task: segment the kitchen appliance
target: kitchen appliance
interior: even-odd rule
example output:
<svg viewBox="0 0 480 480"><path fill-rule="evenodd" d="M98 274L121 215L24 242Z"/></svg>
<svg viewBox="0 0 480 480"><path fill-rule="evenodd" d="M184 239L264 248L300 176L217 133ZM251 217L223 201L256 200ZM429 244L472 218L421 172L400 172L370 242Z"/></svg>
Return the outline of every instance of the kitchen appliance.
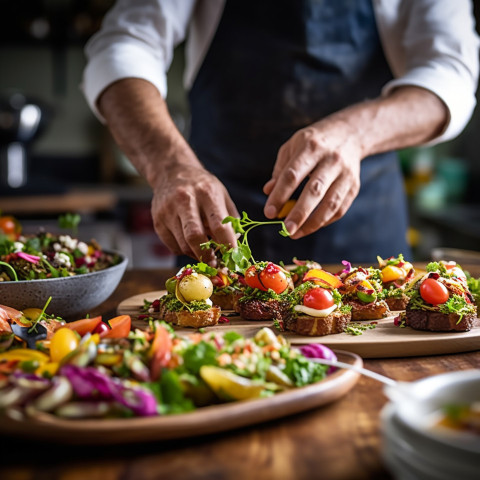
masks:
<svg viewBox="0 0 480 480"><path fill-rule="evenodd" d="M39 102L29 98L20 93L14 93L8 96L0 98L0 195L10 195L18 193L24 194L28 191L29 155L30 147L43 131L48 121L49 110Z"/></svg>

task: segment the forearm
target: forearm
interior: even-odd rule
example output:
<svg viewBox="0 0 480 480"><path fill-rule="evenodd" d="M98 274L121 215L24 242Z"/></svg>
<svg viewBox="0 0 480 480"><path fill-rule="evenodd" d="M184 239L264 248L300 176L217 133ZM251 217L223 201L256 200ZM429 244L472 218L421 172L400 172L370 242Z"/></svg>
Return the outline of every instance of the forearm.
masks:
<svg viewBox="0 0 480 480"><path fill-rule="evenodd" d="M188 165L200 167L200 163L186 141L176 127L169 114L166 103L156 88L150 83L142 79L128 78L114 83L107 88L101 95L98 101L99 110L105 118L110 131L118 145L153 188L159 183L159 175L165 175L168 170Z"/></svg>
<svg viewBox="0 0 480 480"><path fill-rule="evenodd" d="M442 133L448 121L448 109L438 97L429 91L416 87L402 87L394 91L388 96L358 104L341 111L329 117L330 121L337 121L346 124L356 138L361 150L362 158L374 154L418 145L428 142Z"/></svg>

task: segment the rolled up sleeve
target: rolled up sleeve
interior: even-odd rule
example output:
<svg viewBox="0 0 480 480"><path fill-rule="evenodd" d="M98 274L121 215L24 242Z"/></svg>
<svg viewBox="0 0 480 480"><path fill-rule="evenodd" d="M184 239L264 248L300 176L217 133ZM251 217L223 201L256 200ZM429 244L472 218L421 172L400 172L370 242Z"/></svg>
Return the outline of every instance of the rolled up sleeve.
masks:
<svg viewBox="0 0 480 480"><path fill-rule="evenodd" d="M185 39L187 29L196 0L135 0L137 1L120 0L106 15L101 28L87 43L85 50L87 64L83 74L81 88L90 107L100 121L105 121L98 110L97 101L101 93L112 83L125 78L141 78L153 84L164 98L167 93L166 74L172 61L174 48Z"/></svg>
<svg viewBox="0 0 480 480"><path fill-rule="evenodd" d="M399 21L404 23L401 47L403 60L396 63L395 79L385 85L382 93L386 95L397 87L411 85L421 87L434 93L444 102L449 112L449 121L444 131L429 144L434 144L449 140L461 133L470 119L476 104L476 94L479 70L479 40L475 28L475 22L471 11L472 5L468 0L448 1L428 0L404 2L405 7L400 9Z"/></svg>

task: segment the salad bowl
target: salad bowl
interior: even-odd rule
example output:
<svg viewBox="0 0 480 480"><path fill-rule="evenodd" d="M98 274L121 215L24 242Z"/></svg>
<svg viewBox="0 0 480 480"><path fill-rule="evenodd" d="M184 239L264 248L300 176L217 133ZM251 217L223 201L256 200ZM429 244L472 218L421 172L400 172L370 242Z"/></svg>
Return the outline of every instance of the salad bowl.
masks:
<svg viewBox="0 0 480 480"><path fill-rule="evenodd" d="M127 267L128 259L123 254L116 252L106 252L116 256L120 260L116 264L98 271L65 277L4 282L0 282L0 304L21 310L28 308L43 308L50 297L52 297L47 309L47 313L60 314L67 320L83 315L107 300L117 287Z"/></svg>

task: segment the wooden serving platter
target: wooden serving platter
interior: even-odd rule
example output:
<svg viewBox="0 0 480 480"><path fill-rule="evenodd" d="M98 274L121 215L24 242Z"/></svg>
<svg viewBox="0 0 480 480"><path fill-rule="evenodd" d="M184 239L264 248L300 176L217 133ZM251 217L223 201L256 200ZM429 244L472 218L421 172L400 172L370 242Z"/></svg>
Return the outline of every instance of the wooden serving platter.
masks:
<svg viewBox="0 0 480 480"><path fill-rule="evenodd" d="M233 402L199 408L193 412L152 417L117 419L85 419L79 420L63 419L45 413L33 418L17 419L3 416L0 423L0 432L14 436L73 445L101 445L130 444L141 442L188 438L231 430L264 422L298 413L334 402L349 392L356 384L360 375L357 371L338 369L321 381L304 387L288 390L269 397L250 400ZM349 352L335 351L338 360L359 367L363 366L362 358Z"/></svg>
<svg viewBox="0 0 480 480"><path fill-rule="evenodd" d="M287 332L281 333L292 345L299 345L313 343L321 343L335 349L344 350L355 353L365 358L405 357L466 352L480 350L480 323L478 319L473 329L469 332L449 333L416 331L409 327L401 328L395 326L393 320L398 312L391 316L377 321L376 328L364 331L361 335L355 336L345 333L316 337L302 336ZM145 327L145 320L138 320L144 300L152 301L161 297L166 291L153 291L131 297L121 302L117 309L118 314L127 314L132 317L133 325L140 328ZM271 321L250 321L244 320L230 312L226 312L229 322L206 328L206 331L224 330L228 329L237 331L241 334L248 337L254 336L259 329L266 326L274 328ZM192 333L193 329L184 328L177 331L181 334Z"/></svg>

